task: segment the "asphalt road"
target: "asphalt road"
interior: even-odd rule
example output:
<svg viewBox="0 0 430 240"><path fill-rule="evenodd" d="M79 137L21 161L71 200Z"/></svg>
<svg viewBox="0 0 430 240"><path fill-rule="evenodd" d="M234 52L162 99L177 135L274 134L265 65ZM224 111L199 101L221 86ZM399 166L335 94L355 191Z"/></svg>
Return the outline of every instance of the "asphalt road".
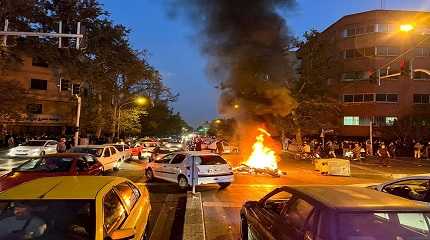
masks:
<svg viewBox="0 0 430 240"><path fill-rule="evenodd" d="M394 163L391 169L377 168L377 163L372 162L352 165L352 177L323 176L315 172L311 163L307 162L286 159L279 163L281 170L286 172L286 175L276 178L268 176L241 174L235 174L235 182L226 189L219 189L218 185L198 186L197 191L201 192L206 236L210 240L239 239L239 211L243 203L248 200L258 200L275 188L284 185L306 185L310 184L319 185L329 184L333 185L366 184L383 182L389 178L388 174L393 172L414 173L430 172L430 163L423 166L412 165L404 162ZM182 239L183 225L186 208L186 193L179 192L175 184L162 181L147 183L150 194L150 199L153 211L149 223L151 235L151 239ZM119 171L109 174L128 178L136 182L146 182L143 172L145 164L132 161L122 165ZM18 165L26 160L20 159L9 159L0 153L0 168L6 170ZM242 159L237 155L225 156L234 165L238 165Z"/></svg>

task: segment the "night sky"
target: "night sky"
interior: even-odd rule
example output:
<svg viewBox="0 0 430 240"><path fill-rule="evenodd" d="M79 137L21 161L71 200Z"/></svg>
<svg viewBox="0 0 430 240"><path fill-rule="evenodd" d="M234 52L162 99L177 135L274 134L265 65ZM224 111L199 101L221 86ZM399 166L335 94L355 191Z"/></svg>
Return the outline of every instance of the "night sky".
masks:
<svg viewBox="0 0 430 240"><path fill-rule="evenodd" d="M206 120L210 120L218 116L217 111L217 91L207 79L205 72L206 59L200 55L198 46L193 38L193 27L182 18L172 19L168 17L164 2L170 0L130 0L126 1L116 0L99 0L111 14L113 20L128 27L132 30L130 39L135 49L146 49L150 52L149 62L157 68L163 75L165 83L176 93L180 94L178 101L173 106L175 111L179 111L189 124L195 127ZM296 8L284 14L293 36L302 36L303 32L312 28L319 30L323 30L344 15L376 9L380 8L380 0L299 0ZM430 11L430 0L385 0L385 9L419 10Z"/></svg>

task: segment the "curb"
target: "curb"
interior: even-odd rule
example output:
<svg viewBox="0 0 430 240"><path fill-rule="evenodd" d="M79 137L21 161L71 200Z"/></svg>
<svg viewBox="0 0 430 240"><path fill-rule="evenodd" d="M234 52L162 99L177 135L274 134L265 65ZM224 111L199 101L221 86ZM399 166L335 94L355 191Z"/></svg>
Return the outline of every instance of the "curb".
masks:
<svg viewBox="0 0 430 240"><path fill-rule="evenodd" d="M203 209L201 197L201 193L199 192L193 195L194 194L188 190L187 194L187 198L185 218L183 232L183 238L181 239L188 240L205 240L205 229L203 213Z"/></svg>

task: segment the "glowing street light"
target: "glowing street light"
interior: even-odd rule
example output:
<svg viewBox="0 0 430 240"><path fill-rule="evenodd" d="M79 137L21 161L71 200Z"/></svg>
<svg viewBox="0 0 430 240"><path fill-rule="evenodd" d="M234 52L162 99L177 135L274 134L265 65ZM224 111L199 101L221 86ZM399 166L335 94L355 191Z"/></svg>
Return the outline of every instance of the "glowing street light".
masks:
<svg viewBox="0 0 430 240"><path fill-rule="evenodd" d="M403 32L409 32L413 30L414 30L415 27L411 24L403 24L401 25L400 26L400 31Z"/></svg>
<svg viewBox="0 0 430 240"><path fill-rule="evenodd" d="M216 125L217 124L220 124L222 121L219 119L215 120Z"/></svg>
<svg viewBox="0 0 430 240"><path fill-rule="evenodd" d="M134 104L142 106L145 105L151 101L146 97L140 96L138 98L137 96L134 100L126 102L122 104L118 107L118 121L117 125L118 129L117 128L118 138L120 135L121 117L121 110L124 106L135 103ZM153 106L153 103L152 104Z"/></svg>
<svg viewBox="0 0 430 240"><path fill-rule="evenodd" d="M135 103L139 105L145 105L148 101L148 99L144 97L139 97L135 99Z"/></svg>
<svg viewBox="0 0 430 240"><path fill-rule="evenodd" d="M233 107L235 108L233 109L239 109L240 107L240 105L239 104L235 104Z"/></svg>

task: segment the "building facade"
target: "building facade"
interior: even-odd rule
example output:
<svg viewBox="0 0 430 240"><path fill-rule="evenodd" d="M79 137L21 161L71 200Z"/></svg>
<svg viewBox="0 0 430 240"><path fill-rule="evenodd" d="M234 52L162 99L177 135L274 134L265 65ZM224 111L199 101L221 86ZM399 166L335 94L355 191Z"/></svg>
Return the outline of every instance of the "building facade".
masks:
<svg viewBox="0 0 430 240"><path fill-rule="evenodd" d="M39 58L24 57L23 62L18 70L8 71L0 77L0 81L5 80L10 80L17 81L26 91L26 103L17 110L23 113L21 118L17 119L0 122L2 130L2 135L12 134L16 136L58 136L62 134L69 134L73 132L73 127L76 121L77 101L74 95L79 89L79 85L69 80L59 77L48 64Z"/></svg>
<svg viewBox="0 0 430 240"><path fill-rule="evenodd" d="M345 16L326 29L322 34L335 44L337 51L337 57L340 61L339 68L342 72L335 81L329 83L336 92L341 103L341 118L339 122L339 128L335 130L341 135L348 136L369 136L370 123L373 123L376 137L378 133L378 128L392 125L401 119L417 113L423 115L430 114L424 106L430 104L430 12L376 10Z"/></svg>

